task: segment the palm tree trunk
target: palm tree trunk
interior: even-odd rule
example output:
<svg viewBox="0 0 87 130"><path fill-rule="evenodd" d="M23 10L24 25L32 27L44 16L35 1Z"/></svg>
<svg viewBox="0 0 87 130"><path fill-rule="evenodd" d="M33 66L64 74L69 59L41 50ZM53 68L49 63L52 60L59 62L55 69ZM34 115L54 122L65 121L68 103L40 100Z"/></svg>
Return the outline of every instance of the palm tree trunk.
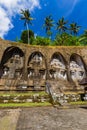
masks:
<svg viewBox="0 0 87 130"><path fill-rule="evenodd" d="M29 28L27 23L26 25L28 33L28 45L30 41L29 36Z"/></svg>

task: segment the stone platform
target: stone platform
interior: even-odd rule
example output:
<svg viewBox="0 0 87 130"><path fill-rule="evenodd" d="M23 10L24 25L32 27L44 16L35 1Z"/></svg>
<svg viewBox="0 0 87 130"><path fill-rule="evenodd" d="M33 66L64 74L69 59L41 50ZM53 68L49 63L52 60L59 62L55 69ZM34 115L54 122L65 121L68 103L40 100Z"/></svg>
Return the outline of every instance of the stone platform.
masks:
<svg viewBox="0 0 87 130"><path fill-rule="evenodd" d="M34 108L29 108L7 109L0 109L0 130L87 130L87 107L83 108L71 109L59 109L51 107L36 107Z"/></svg>

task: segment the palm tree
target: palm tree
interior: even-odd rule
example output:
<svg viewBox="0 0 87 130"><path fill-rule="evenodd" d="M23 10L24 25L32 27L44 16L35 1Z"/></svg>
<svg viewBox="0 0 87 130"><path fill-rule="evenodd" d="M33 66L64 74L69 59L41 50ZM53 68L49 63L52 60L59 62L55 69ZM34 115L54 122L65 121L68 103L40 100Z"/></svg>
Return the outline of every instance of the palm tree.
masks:
<svg viewBox="0 0 87 130"><path fill-rule="evenodd" d="M78 32L81 26L78 26L77 23L74 22L70 24L70 28L69 29L71 33L72 34L77 35Z"/></svg>
<svg viewBox="0 0 87 130"><path fill-rule="evenodd" d="M51 29L54 25L53 24L53 20L51 15L50 15L46 17L45 20L43 27L47 28L46 29L46 34L49 36L53 35L52 34Z"/></svg>
<svg viewBox="0 0 87 130"><path fill-rule="evenodd" d="M26 10L21 9L21 15L22 13L21 20L22 20L26 21L24 22L24 26L26 26L28 33L28 45L29 43L29 24L33 24L31 23L31 19L32 21L33 19L31 16L29 9L24 9Z"/></svg>
<svg viewBox="0 0 87 130"><path fill-rule="evenodd" d="M56 22L57 26L56 30L59 30L60 33L62 33L66 31L67 29L67 27L65 26L68 22L67 20L66 22L63 16L61 19L59 19L57 23Z"/></svg>

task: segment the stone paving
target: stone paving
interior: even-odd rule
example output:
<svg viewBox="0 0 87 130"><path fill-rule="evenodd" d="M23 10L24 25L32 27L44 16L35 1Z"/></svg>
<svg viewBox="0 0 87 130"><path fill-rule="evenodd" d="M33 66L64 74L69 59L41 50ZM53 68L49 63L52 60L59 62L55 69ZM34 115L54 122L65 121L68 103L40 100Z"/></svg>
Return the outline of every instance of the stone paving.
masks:
<svg viewBox="0 0 87 130"><path fill-rule="evenodd" d="M0 130L87 130L87 107L83 108L69 109L59 109L51 107L36 107L34 108L27 108L9 109L0 109Z"/></svg>
<svg viewBox="0 0 87 130"><path fill-rule="evenodd" d="M16 127L19 116L20 112L20 109L0 109L0 130L16 130Z"/></svg>

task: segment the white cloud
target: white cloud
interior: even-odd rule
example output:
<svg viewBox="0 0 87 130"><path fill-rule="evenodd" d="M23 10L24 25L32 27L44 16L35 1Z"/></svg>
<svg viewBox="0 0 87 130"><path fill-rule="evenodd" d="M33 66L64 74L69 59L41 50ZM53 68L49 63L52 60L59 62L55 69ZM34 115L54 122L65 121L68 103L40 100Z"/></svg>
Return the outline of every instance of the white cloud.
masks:
<svg viewBox="0 0 87 130"><path fill-rule="evenodd" d="M0 37L3 37L12 27L13 29L13 26L10 19L8 17L5 11L5 10L0 7Z"/></svg>
<svg viewBox="0 0 87 130"><path fill-rule="evenodd" d="M41 8L39 2L39 0L0 0L0 37L4 38L3 37L8 33L8 31L14 27L12 23L12 17L15 17L17 13L18 14L20 11L20 9L27 9L27 8L31 11L33 11L36 7L40 9Z"/></svg>

